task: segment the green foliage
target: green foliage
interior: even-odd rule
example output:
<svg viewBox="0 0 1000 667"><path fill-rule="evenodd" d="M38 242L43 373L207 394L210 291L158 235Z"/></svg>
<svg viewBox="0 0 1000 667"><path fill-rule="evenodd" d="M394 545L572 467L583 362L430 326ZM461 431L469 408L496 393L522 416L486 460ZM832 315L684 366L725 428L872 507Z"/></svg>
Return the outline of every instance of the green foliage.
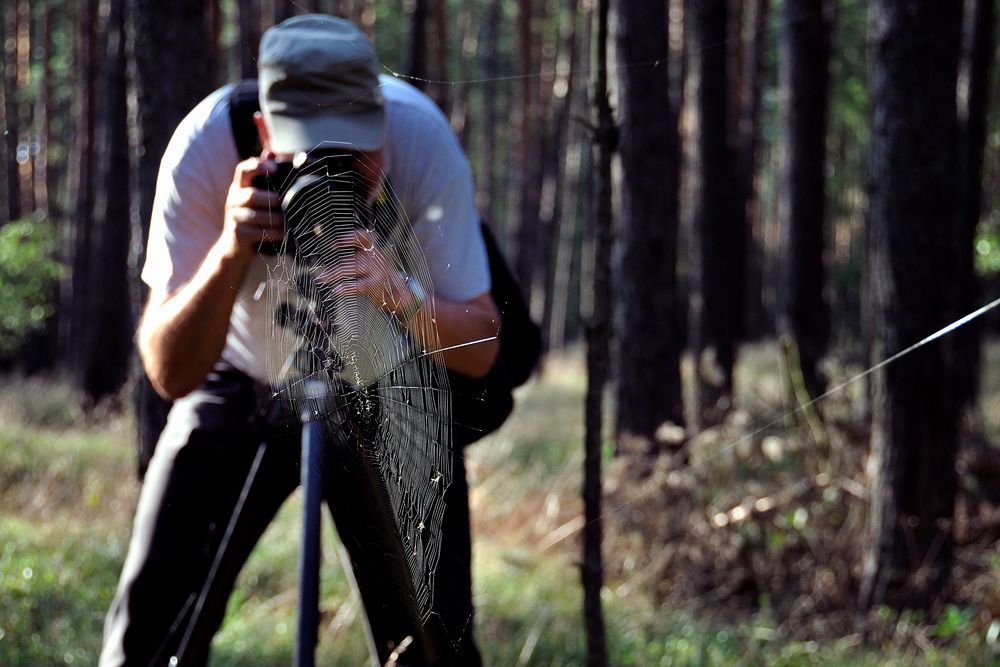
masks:
<svg viewBox="0 0 1000 667"><path fill-rule="evenodd" d="M0 326L0 355L11 355L29 334L42 328L46 319L54 313L53 290L63 270L56 259L57 245L57 236L53 225L47 221L19 220L0 227Z"/></svg>

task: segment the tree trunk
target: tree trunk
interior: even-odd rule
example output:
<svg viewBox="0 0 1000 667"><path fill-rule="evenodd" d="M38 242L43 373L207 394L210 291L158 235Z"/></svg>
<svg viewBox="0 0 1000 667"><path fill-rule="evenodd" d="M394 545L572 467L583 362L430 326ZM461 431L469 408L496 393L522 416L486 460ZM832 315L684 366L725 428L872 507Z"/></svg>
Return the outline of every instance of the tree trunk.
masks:
<svg viewBox="0 0 1000 667"><path fill-rule="evenodd" d="M3 85L4 91L3 104L4 136L3 140L4 154L4 187L6 204L4 211L7 220L17 220L21 215L20 190L17 159L18 149L18 140L20 127L16 102L17 96L17 54L16 50L17 20L16 4L12 3L5 3L3 9L3 25L4 43L0 47L3 52Z"/></svg>
<svg viewBox="0 0 1000 667"><path fill-rule="evenodd" d="M478 180L480 191L480 209L491 224L497 224L498 180L495 173L497 160L497 80L499 73L498 52L499 32L502 14L499 0L488 0L484 11L483 40L483 82L482 89L483 118L481 126L483 132L481 170Z"/></svg>
<svg viewBox="0 0 1000 667"><path fill-rule="evenodd" d="M534 291L543 295L544 299L541 317L544 349L548 349L551 341L554 301L562 299L561 310L563 323L568 283L568 250L572 247L563 241L564 229L573 230L572 220L565 221L564 192L570 160L575 160L574 169L579 169L579 157L570 158L565 155L572 120L570 114L574 94L573 77L577 60L576 20L579 0L567 0L563 23L559 27L559 43L551 94L550 137L546 145L540 215L542 234L540 254L543 259L541 270L536 273L538 284ZM556 297L557 285L564 293ZM560 281L560 270L564 271L564 280Z"/></svg>
<svg viewBox="0 0 1000 667"><path fill-rule="evenodd" d="M920 3L900 3L895 0L876 0L871 6L871 98L873 123L871 146L870 249L874 323L873 362L887 358L951 322L956 313L954 238L956 222L956 80L961 28L961 4L948 0ZM927 608L947 594L954 540L953 521L956 486L957 411L954 390L952 339L945 338L906 356L872 375L873 432L868 466L870 497L861 598L862 609L885 603L898 608Z"/></svg>
<svg viewBox="0 0 1000 667"><path fill-rule="evenodd" d="M408 75L412 78L411 83L422 90L427 91L426 79L428 78L427 57L427 24L428 4L429 0L413 0L412 11L410 18L410 34Z"/></svg>
<svg viewBox="0 0 1000 667"><path fill-rule="evenodd" d="M585 403L585 453L583 494L585 521L583 532L583 557L581 571L584 594L584 615L587 637L587 667L604 667L609 663L601 600L603 581L601 501L602 490L601 469L603 393L609 374L611 287L611 251L613 219L611 181L611 162L618 140L607 92L607 57L609 0L599 0L594 16L592 55L592 121L593 129L592 148L596 167L593 172L593 255L594 277L590 311L587 315L587 383Z"/></svg>
<svg viewBox="0 0 1000 667"><path fill-rule="evenodd" d="M69 239L70 271L63 284L60 309L69 319L60 331L60 357L68 363L73 375L77 378L84 344L81 334L86 313L85 308L87 293L86 277L90 270L94 201L96 191L95 178L97 173L96 150L96 135L98 92L99 52L98 45L100 41L98 19L99 0L87 0L79 6L80 15L77 56L77 63L80 69L77 99L73 173L74 181L71 187L75 212Z"/></svg>
<svg viewBox="0 0 1000 667"><path fill-rule="evenodd" d="M458 137L467 154L470 153L469 144L473 137L470 131L469 104L470 93L472 84L471 65L477 59L478 43L473 13L473 7L471 3L463 6L459 16L461 44L459 51L459 82L453 103L450 107L449 117L452 128Z"/></svg>
<svg viewBox="0 0 1000 667"><path fill-rule="evenodd" d="M819 396L826 386L819 373L818 364L828 345L830 316L829 305L824 297L825 280L826 138L830 72L829 68L831 24L824 10L825 0L785 0L783 20L784 25L782 86L785 103L784 130L786 153L782 177L781 220L784 278L780 283L781 291L780 331L795 342L806 388L812 396Z"/></svg>
<svg viewBox="0 0 1000 667"><path fill-rule="evenodd" d="M153 195L160 161L169 139L178 123L210 89L210 80L198 66L193 66L189 54L202 52L207 39L202 32L190 27L203 25L201 0L176 0L169 2L154 0L128 0L128 44L131 67L129 84L136 99L135 128L129 133L135 143L131 147L134 205L131 219L132 247L135 251L128 262L133 272L133 304L137 309L146 301L146 291L138 276L144 262ZM169 404L158 397L136 363L137 388L134 394L139 433L140 471L148 457L164 424ZM244 19L241 11L241 32ZM240 9L251 3L247 0Z"/></svg>
<svg viewBox="0 0 1000 667"><path fill-rule="evenodd" d="M746 244L746 307L743 336L753 339L765 335L767 328L764 322L766 318L762 300L763 285L762 250L759 244L761 222L756 187L756 181L759 169L760 119L765 62L768 48L767 22L770 11L770 0L749 0L746 4L742 38L746 45L743 66L737 128L738 150L736 159L737 209L742 214Z"/></svg>
<svg viewBox="0 0 1000 667"><path fill-rule="evenodd" d="M17 88L24 93L18 101L18 125L21 131L18 144L18 151L24 159L18 158L19 185L22 214L33 214L36 207L34 199L34 161L39 148L32 121L33 110L31 106L31 97L28 93L32 87L32 70L31 65L32 39L30 3L26 0L17 0L16 6L17 10L16 56L17 60Z"/></svg>
<svg viewBox="0 0 1000 667"><path fill-rule="evenodd" d="M238 0L238 15L240 39L240 78L253 78L257 76L257 61L261 36L261 19L260 0Z"/></svg>
<svg viewBox="0 0 1000 667"><path fill-rule="evenodd" d="M520 98L515 116L519 115L518 172L520 176L518 187L517 245L516 274L531 304L534 272L539 259L538 252L538 225L540 194L540 177L539 160L543 152L540 143L538 84L536 76L540 71L536 54L535 35L533 28L534 8L540 0L522 0L518 5L518 46L520 69Z"/></svg>
<svg viewBox="0 0 1000 667"><path fill-rule="evenodd" d="M94 233L91 239L89 273L81 277L87 293L87 306L80 330L80 381L85 394L94 402L117 391L128 378L133 351L131 342L133 330L128 266L129 244L129 149L127 128L125 50L124 0L108 0L108 10L102 35L106 49L100 87L101 106L96 187L93 216Z"/></svg>
<svg viewBox="0 0 1000 667"><path fill-rule="evenodd" d="M695 26L698 37L701 67L697 101L701 176L694 222L698 257L693 268L699 274L696 283L700 293L693 297L700 302L693 328L697 365L696 380L699 418L709 422L718 420L731 403L733 376L737 339L741 328L743 305L744 234L741 215L737 212L732 166L734 153L728 141L731 100L727 66L727 0L697 0L695 4Z"/></svg>
<svg viewBox="0 0 1000 667"><path fill-rule="evenodd" d="M447 11L444 0L433 0L433 12L432 35L430 41L433 66L432 78L436 83L431 88L431 96L446 116L450 115L450 104L449 87L446 82L450 81L448 70L448 56Z"/></svg>
<svg viewBox="0 0 1000 667"><path fill-rule="evenodd" d="M958 111L958 130L959 134L957 228L955 236L956 260L960 287L958 293L960 314L968 313L978 308L981 291L974 267L974 245L976 230L982 214L982 184L984 151L986 144L986 123L995 47L995 0L968 0L963 53L959 82ZM978 392L982 323L974 320L956 334L957 395L961 407L974 408Z"/></svg>
<svg viewBox="0 0 1000 667"><path fill-rule="evenodd" d="M653 452L657 428L667 421L683 427L684 421L680 375L680 340L676 272L679 219L679 142L677 109L671 105L669 67L625 67L618 70L622 179L622 206L615 270L618 279L616 325L618 372L616 392L618 447L620 451L625 437L636 436ZM666 3L653 0L644 2L619 0L615 5L616 44L620 63L665 62L668 56Z"/></svg>
<svg viewBox="0 0 1000 667"><path fill-rule="evenodd" d="M35 51L40 78L38 82L34 113L34 123L38 147L34 170L35 179L34 188L35 208L43 212L46 217L50 217L50 177L48 159L49 152L52 147L50 143L50 115L52 67L51 48L52 4L46 3L36 16L35 39L37 43Z"/></svg>

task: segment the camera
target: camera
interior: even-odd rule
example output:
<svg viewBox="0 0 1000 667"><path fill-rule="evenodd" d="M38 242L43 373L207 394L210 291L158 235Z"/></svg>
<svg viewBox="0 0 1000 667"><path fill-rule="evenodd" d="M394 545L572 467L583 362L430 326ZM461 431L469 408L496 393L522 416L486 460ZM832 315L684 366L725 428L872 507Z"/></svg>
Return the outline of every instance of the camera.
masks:
<svg viewBox="0 0 1000 667"><path fill-rule="evenodd" d="M294 255L300 250L317 248L324 229L329 223L346 218L357 221L366 210L365 199L368 189L368 182L357 168L355 156L340 150L315 150L308 153L298 152L291 161L278 161L276 172L259 175L252 180L253 187L272 191L280 195L285 227L284 240L277 242L263 242L257 246L260 253L273 256L279 254Z"/></svg>

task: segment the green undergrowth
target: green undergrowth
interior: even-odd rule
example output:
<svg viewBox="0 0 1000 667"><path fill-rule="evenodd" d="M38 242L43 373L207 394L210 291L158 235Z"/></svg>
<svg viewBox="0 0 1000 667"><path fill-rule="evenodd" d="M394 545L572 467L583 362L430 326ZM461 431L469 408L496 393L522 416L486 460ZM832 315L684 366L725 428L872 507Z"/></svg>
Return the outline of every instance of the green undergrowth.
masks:
<svg viewBox="0 0 1000 667"><path fill-rule="evenodd" d="M122 417L93 418L67 406L72 395L61 385L32 383L0 389L0 666L96 665L103 623L125 553L136 492L131 421ZM467 450L475 535L475 636L488 666L584 665L586 648L578 567L583 380L578 356L551 361L545 379L533 381L518 393L518 411L502 430ZM610 576L603 597L611 663L637 666L820 665L912 667L1000 665L1000 654L994 652L1000 628L980 621L979 610L951 608L932 625L908 618L892 619L898 630L877 646L865 645L857 634L818 642L792 639L766 609L736 616L713 607L668 608L651 585L618 580ZM293 654L300 499L296 494L281 510L241 574L223 627L213 644L213 667L289 665ZM319 664L348 667L365 664L366 652L358 603L335 556L335 538L329 520L324 523L324 557ZM984 419L988 428L1000 428L995 411L985 409L1000 400L1000 347L993 346L984 364ZM793 458L753 474L796 476L804 465ZM775 394L766 379L759 399L767 404ZM767 369L767 360L753 359L759 368Z"/></svg>

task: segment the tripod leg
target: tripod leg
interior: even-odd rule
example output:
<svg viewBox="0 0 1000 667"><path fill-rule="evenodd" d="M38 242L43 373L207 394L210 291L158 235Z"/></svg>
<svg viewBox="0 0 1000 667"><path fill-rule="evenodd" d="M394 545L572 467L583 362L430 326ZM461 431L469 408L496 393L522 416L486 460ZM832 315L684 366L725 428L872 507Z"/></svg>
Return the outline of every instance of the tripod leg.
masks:
<svg viewBox="0 0 1000 667"><path fill-rule="evenodd" d="M300 559L300 586L298 606L298 625L295 667L314 667L318 631L319 577L322 491L321 466L323 439L322 423L317 419L304 420L302 434L302 462L303 512L302 541Z"/></svg>

